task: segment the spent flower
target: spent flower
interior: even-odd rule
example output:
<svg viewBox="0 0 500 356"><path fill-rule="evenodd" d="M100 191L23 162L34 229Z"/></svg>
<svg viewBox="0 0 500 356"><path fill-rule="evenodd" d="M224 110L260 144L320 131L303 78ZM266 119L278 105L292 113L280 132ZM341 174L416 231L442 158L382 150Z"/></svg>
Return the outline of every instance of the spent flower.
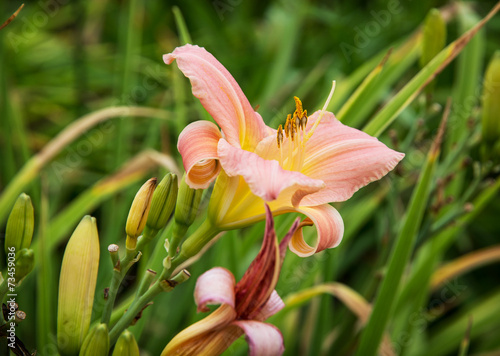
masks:
<svg viewBox="0 0 500 356"><path fill-rule="evenodd" d="M266 226L263 244L260 251L239 282L235 284L235 279L231 272L223 268L217 267L206 272L198 278L194 294L195 300L199 311L205 312L209 311L208 305L220 304L221 306L208 316L179 333L170 341L162 352L162 356L175 355L189 355L202 354L207 356L220 354L225 350L237 339L244 334L249 345L251 355L281 355L284 350L282 334L275 326L262 322L284 307L284 303L275 290L288 242L299 226L298 218L280 244L277 240L272 214L266 204Z"/></svg>

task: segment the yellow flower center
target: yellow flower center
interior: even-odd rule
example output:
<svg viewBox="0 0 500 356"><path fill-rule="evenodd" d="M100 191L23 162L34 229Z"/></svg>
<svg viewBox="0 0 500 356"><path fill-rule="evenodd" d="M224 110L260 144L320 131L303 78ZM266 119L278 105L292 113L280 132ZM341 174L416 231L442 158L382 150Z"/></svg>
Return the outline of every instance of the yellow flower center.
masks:
<svg viewBox="0 0 500 356"><path fill-rule="evenodd" d="M294 171L301 171L305 156L304 154L307 141L310 139L321 120L331 100L335 87L335 81L333 81L333 85L326 102L312 128L306 133L306 128L308 119L307 114L307 110L303 110L302 102L298 97L294 97L296 109L293 115L288 114L284 127L280 124L277 131L277 145L280 151L280 166L287 170ZM283 157L283 143L286 137L288 144L288 148L286 157Z"/></svg>

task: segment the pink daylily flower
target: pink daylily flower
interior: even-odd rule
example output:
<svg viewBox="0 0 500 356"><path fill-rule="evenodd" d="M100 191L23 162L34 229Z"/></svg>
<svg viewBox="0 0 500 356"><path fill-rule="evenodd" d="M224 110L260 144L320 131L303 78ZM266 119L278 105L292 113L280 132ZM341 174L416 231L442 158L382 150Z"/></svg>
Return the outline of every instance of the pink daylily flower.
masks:
<svg viewBox="0 0 500 356"><path fill-rule="evenodd" d="M272 214L267 204L265 208L267 219L264 240L260 251L240 281L235 285L235 279L231 272L221 267L214 268L204 273L198 278L194 294L198 311L209 312L207 305L222 305L205 318L183 330L170 341L162 352L162 356L173 355L219 355L227 349L234 341L244 334L249 345L250 355L281 355L284 350L282 333L275 326L262 322L284 307L284 303L274 289L277 283L287 245L299 226L298 218L279 245L275 232Z"/></svg>
<svg viewBox="0 0 500 356"><path fill-rule="evenodd" d="M297 211L307 216L302 225L314 225L319 233L314 245L306 243L300 228L290 242L290 249L300 256L308 256L325 249L337 246L342 239L344 227L340 213L328 203L346 201L359 189L371 182L381 178L394 168L405 155L389 148L375 138L340 123L330 111L317 111L308 117L299 99L295 97L296 105L295 113L287 119L283 130L281 126L278 130L268 127L257 112L253 109L235 80L225 68L206 49L187 44L163 56L165 63L169 64L176 60L178 67L191 81L192 91L220 127L209 121L198 121L187 126L179 136L178 145L186 172L186 181L191 188L206 189L217 177L209 207L209 218L217 229L226 230L247 226L265 218L262 200L268 203L274 215Z"/></svg>

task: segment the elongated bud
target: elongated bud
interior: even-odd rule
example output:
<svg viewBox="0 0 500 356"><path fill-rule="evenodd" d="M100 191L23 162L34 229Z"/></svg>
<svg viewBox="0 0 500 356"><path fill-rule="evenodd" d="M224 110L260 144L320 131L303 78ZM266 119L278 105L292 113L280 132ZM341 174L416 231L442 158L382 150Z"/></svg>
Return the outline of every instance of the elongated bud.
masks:
<svg viewBox="0 0 500 356"><path fill-rule="evenodd" d="M189 227L195 220L203 191L202 189L191 189L185 181L185 175L180 184L176 207L174 216L175 222L173 234L179 238L183 237Z"/></svg>
<svg viewBox="0 0 500 356"><path fill-rule="evenodd" d="M176 175L172 173L168 173L160 182L154 192L152 199L151 206L146 224L146 227L149 231L146 235L153 237L166 225L172 213L176 203L178 188L178 180Z"/></svg>
<svg viewBox="0 0 500 356"><path fill-rule="evenodd" d="M422 46L422 50L420 60L420 65L423 67L429 63L444 47L446 43L446 24L439 10L435 9L431 9L427 15L425 20L423 33Z"/></svg>
<svg viewBox="0 0 500 356"><path fill-rule="evenodd" d="M139 190L134 199L130 209L126 224L126 231L127 237L126 246L130 251L135 249L138 236L141 234L146 224L153 194L156 186L157 178L150 178Z"/></svg>
<svg viewBox="0 0 500 356"><path fill-rule="evenodd" d="M127 330L124 330L118 339L113 352L112 356L139 356L140 354L139 348L137 343L133 334Z"/></svg>
<svg viewBox="0 0 500 356"><path fill-rule="evenodd" d="M15 265L15 283L19 285L24 278L33 270L35 263L35 258L33 250L24 248L17 253Z"/></svg>
<svg viewBox="0 0 500 356"><path fill-rule="evenodd" d="M482 109L482 127L483 139L488 143L494 143L500 141L500 51L496 51L487 68L483 84Z"/></svg>
<svg viewBox="0 0 500 356"><path fill-rule="evenodd" d="M60 273L57 328L57 336L59 351L64 355L72 355L77 354L89 329L93 305L99 261L99 243L96 219L87 215L82 219L69 240L64 254Z"/></svg>
<svg viewBox="0 0 500 356"><path fill-rule="evenodd" d="M21 193L15 203L7 222L5 237L5 253L13 252L16 253L22 249L30 247L34 229L34 211L30 197L24 193Z"/></svg>
<svg viewBox="0 0 500 356"><path fill-rule="evenodd" d="M109 334L107 324L101 323L92 329L88 334L85 339L80 351L79 356L107 356L109 349Z"/></svg>

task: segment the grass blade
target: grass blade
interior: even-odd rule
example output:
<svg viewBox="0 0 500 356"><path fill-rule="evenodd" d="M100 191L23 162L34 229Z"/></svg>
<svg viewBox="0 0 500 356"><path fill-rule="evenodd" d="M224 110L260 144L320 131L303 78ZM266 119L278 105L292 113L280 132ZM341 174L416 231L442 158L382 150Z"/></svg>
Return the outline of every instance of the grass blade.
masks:
<svg viewBox="0 0 500 356"><path fill-rule="evenodd" d="M367 326L362 334L359 348L356 354L366 356L375 355L391 313L392 306L395 299L402 275L410 256L411 251L413 247L417 232L420 226L431 190L436 166L440 151L440 147L450 107L450 101L449 101L443 117L439 132L430 150L419 180L411 198L408 210L401 228L396 240L388 265L387 273L381 284L374 306L373 312Z"/></svg>
<svg viewBox="0 0 500 356"><path fill-rule="evenodd" d="M487 16L459 38L453 42L444 49L411 80L395 95L387 105L382 108L364 128L363 131L373 136L378 136L396 119L397 115L413 101L425 86L429 83L463 50L465 46L474 36L500 9L500 3L497 3L495 7L489 12Z"/></svg>

